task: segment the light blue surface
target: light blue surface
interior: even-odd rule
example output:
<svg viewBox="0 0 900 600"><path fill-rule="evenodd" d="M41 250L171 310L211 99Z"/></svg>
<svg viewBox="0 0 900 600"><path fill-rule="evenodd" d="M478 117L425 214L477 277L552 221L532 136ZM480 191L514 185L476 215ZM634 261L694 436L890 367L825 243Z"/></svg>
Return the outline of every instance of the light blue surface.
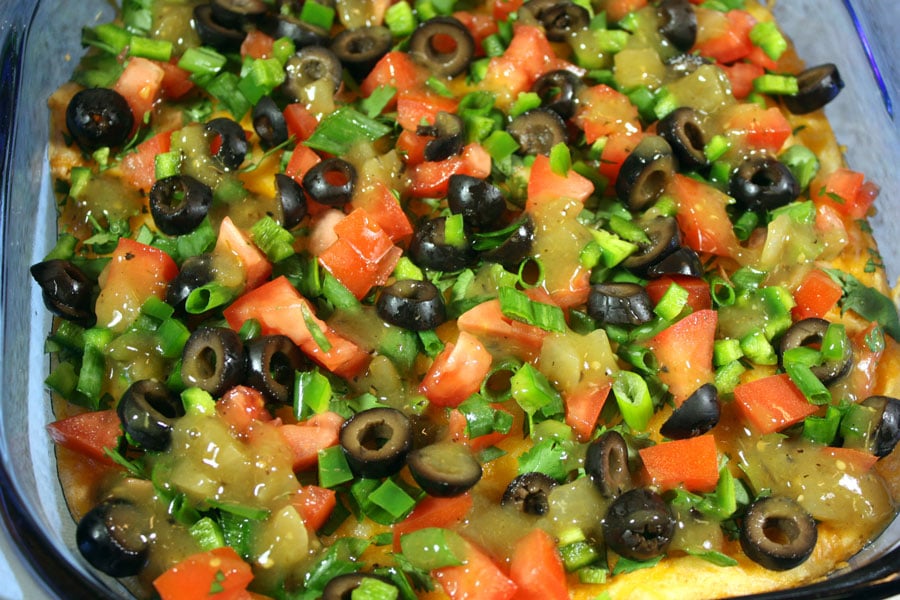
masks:
<svg viewBox="0 0 900 600"><path fill-rule="evenodd" d="M24 47L21 88L14 114L0 112L0 121L14 120L14 162L3 176L12 194L2 199L3 244L0 317L2 376L0 383L0 459L16 479L20 492L50 535L54 545L72 558L73 564L84 571L84 565L72 547L74 527L63 505L44 424L51 419L47 398L35 373L46 373L46 359L42 352L43 337L50 323L27 273L27 266L38 261L52 244L54 217L45 164L47 125L46 100L52 90L65 81L78 57L80 26L92 20L108 20L111 6L104 0L43 0L29 36L26 40L20 23L28 23L34 0L0 0L0 38L4 57L17 48ZM840 0L780 0L776 10L808 63L837 62L848 87L828 109L840 141L849 147L848 162L882 186L881 211L873 222L893 278L900 273L900 212L891 207L900 199L900 126L886 116L877 87ZM856 6L893 95L895 110L900 110L900 3L893 0L855 0ZM7 600L38 600L47 597L13 549L9 535L0 535L0 598ZM8 85L11 65L3 71L4 85ZM890 538L900 539L900 532L893 531Z"/></svg>

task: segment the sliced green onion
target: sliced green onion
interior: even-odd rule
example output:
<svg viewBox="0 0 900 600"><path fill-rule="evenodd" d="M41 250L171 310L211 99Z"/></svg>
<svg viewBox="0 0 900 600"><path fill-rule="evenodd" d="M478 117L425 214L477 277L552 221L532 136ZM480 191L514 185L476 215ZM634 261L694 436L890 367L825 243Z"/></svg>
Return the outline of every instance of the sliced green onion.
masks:
<svg viewBox="0 0 900 600"><path fill-rule="evenodd" d="M544 375L527 363L522 365L510 379L511 393L517 404L531 417L539 412L547 416L561 412L563 408L561 396L551 385Z"/></svg>
<svg viewBox="0 0 900 600"><path fill-rule="evenodd" d="M207 82L204 86L207 92L218 100L235 118L239 122L250 109L252 105L239 88L240 79L233 73L225 71L220 73Z"/></svg>
<svg viewBox="0 0 900 600"><path fill-rule="evenodd" d="M181 392L181 399L187 415L211 415L215 414L215 400L209 393L202 389L197 387L190 387Z"/></svg>
<svg viewBox="0 0 900 600"><path fill-rule="evenodd" d="M410 4L405 0L401 1L391 5L387 10L384 17L385 23L391 32L394 38L403 38L411 34L415 29L417 25L416 17Z"/></svg>
<svg viewBox="0 0 900 600"><path fill-rule="evenodd" d="M734 223L734 230L737 237L740 241L746 241L757 227L759 225L760 219L759 215L754 211L744 211Z"/></svg>
<svg viewBox="0 0 900 600"><path fill-rule="evenodd" d="M548 331L563 332L566 328L564 312L557 306L533 301L521 291L511 287L501 287L499 291L499 298L501 311L505 316Z"/></svg>
<svg viewBox="0 0 900 600"><path fill-rule="evenodd" d="M658 368L658 363L655 355L650 349L643 345L623 343L618 346L617 355L643 373L651 374L657 372Z"/></svg>
<svg viewBox="0 0 900 600"><path fill-rule="evenodd" d="M798 362L787 362L783 365L785 370L799 390L800 390L810 403L817 405L828 404L831 400L831 394L826 387L811 371L810 367Z"/></svg>
<svg viewBox="0 0 900 600"><path fill-rule="evenodd" d="M504 360L503 362L493 365L482 383L480 390L480 394L490 402L502 402L508 400L511 396L511 387L510 378L520 366L520 362L513 360Z"/></svg>
<svg viewBox="0 0 900 600"><path fill-rule="evenodd" d="M225 539L221 528L211 517L204 517L189 527L189 532L194 540L203 551L208 551L223 547L225 546Z"/></svg>
<svg viewBox="0 0 900 600"><path fill-rule="evenodd" d="M318 454L318 467L319 485L326 488L333 488L343 483L354 480L354 476L347 462L341 445L336 445L320 450Z"/></svg>
<svg viewBox="0 0 900 600"><path fill-rule="evenodd" d="M645 86L638 86L625 94L637 109L642 120L649 121L656 120L654 110L655 109L656 97L654 91Z"/></svg>
<svg viewBox="0 0 900 600"><path fill-rule="evenodd" d="M711 163L709 180L712 184L720 189L724 189L726 187L731 176L732 168L730 163L724 160L718 160Z"/></svg>
<svg viewBox="0 0 900 600"><path fill-rule="evenodd" d="M314 319L312 314L305 303L301 305L301 311L304 321L304 323L318 347L324 352L329 352L332 346L319 325Z"/></svg>
<svg viewBox="0 0 900 600"><path fill-rule="evenodd" d="M335 9L331 7L312 0L304 2L299 15L300 20L328 31L330 30L333 24L335 15Z"/></svg>
<svg viewBox="0 0 900 600"><path fill-rule="evenodd" d="M774 22L769 21L767 22L760 22L753 26L749 34L750 39L753 44L761 48L770 59L777 61L787 49L788 45L784 37Z"/></svg>
<svg viewBox="0 0 900 600"><path fill-rule="evenodd" d="M323 118L311 136L305 143L310 148L323 151L338 156L346 155L355 144L364 141L372 142L391 132L390 127L365 115L348 105L344 105Z"/></svg>
<svg viewBox="0 0 900 600"><path fill-rule="evenodd" d="M821 353L823 361L842 361L847 354L850 342L847 337L845 326L839 323L830 323L827 328L821 343Z"/></svg>
<svg viewBox="0 0 900 600"><path fill-rule="evenodd" d="M128 46L131 40L131 34L125 29L111 23L101 24L93 28L83 28L81 41L82 45L89 45L98 48L115 56L121 54Z"/></svg>
<svg viewBox="0 0 900 600"><path fill-rule="evenodd" d="M392 86L377 86L368 97L360 100L359 103L360 108L364 111L366 116L373 119L382 113L385 108L396 95L398 91Z"/></svg>
<svg viewBox="0 0 900 600"><path fill-rule="evenodd" d="M293 244L294 236L280 225L270 216L265 216L259 220L251 227L250 232L251 239L266 255L273 262L279 262L294 254Z"/></svg>
<svg viewBox="0 0 900 600"><path fill-rule="evenodd" d="M332 397L332 388L329 379L316 370L297 373L295 377L294 392L294 415L299 420L304 420L316 414L320 414L328 410L330 401Z"/></svg>
<svg viewBox="0 0 900 600"><path fill-rule="evenodd" d="M181 356L185 344L190 336L190 330L177 319L167 319L161 323L157 331L159 344L163 357L168 358L176 358Z"/></svg>
<svg viewBox="0 0 900 600"><path fill-rule="evenodd" d="M796 95L799 91L799 86L796 76L765 74L754 79L753 84L754 89L757 93L773 95Z"/></svg>
<svg viewBox="0 0 900 600"><path fill-rule="evenodd" d="M228 61L225 56L206 46L188 48L184 53L180 59L177 66L196 75L214 75L220 71Z"/></svg>
<svg viewBox="0 0 900 600"><path fill-rule="evenodd" d="M145 37L133 36L131 39L128 55L132 57L141 57L153 60L167 62L170 60L173 50L173 46L172 42L165 40L150 39Z"/></svg>
<svg viewBox="0 0 900 600"><path fill-rule="evenodd" d="M653 310L660 317L668 321L673 321L684 310L687 305L689 297L688 291L678 284L673 282L664 293Z"/></svg>
<svg viewBox="0 0 900 600"><path fill-rule="evenodd" d="M209 498L204 501L208 506L241 518L257 521L262 521L268 518L270 511L269 509L246 505L234 502L225 502Z"/></svg>
<svg viewBox="0 0 900 600"><path fill-rule="evenodd" d="M803 437L815 443L826 445L831 445L837 437L843 411L834 406L828 406L824 417L814 416L807 417L804 421L802 433Z"/></svg>
<svg viewBox="0 0 900 600"><path fill-rule="evenodd" d="M418 331L417 334L422 344L424 353L431 358L435 358L444 349L444 344L433 330Z"/></svg>
<svg viewBox="0 0 900 600"><path fill-rule="evenodd" d="M801 189L806 189L811 181L819 172L820 164L816 155L811 150L804 146L799 144L795 144L779 155L779 159L791 172L797 180Z"/></svg>
<svg viewBox="0 0 900 600"><path fill-rule="evenodd" d="M370 494L369 499L372 503L381 508L398 520L404 516L415 507L416 500L412 497L391 479L387 479L375 490Z"/></svg>
<svg viewBox="0 0 900 600"><path fill-rule="evenodd" d="M506 44L500 35L496 34L492 34L482 39L482 46L487 57L497 57L502 55L506 49Z"/></svg>
<svg viewBox="0 0 900 600"><path fill-rule="evenodd" d="M645 431L653 414L653 407L652 398L645 380L639 374L629 371L620 371L616 376L612 388L621 414L626 424L635 432Z"/></svg>
<svg viewBox="0 0 900 600"><path fill-rule="evenodd" d="M327 271L323 273L321 289L322 295L334 308L348 312L357 312L361 309L361 304L353 294L339 281Z"/></svg>
<svg viewBox="0 0 900 600"><path fill-rule="evenodd" d="M141 313L152 317L160 321L163 321L170 318L174 313L174 307L154 296L150 296L142 305L140 309Z"/></svg>
<svg viewBox="0 0 900 600"><path fill-rule="evenodd" d="M589 566L589 567L580 568L577 572L580 583L598 585L606 583L609 572L607 568Z"/></svg>
<svg viewBox="0 0 900 600"><path fill-rule="evenodd" d="M426 86L439 95L446 98L453 98L455 95L453 91L449 88L445 82L436 77L432 76L426 80Z"/></svg>
<svg viewBox="0 0 900 600"><path fill-rule="evenodd" d="M243 95L254 106L262 97L267 95L284 82L286 75L282 64L277 58L252 60L247 75L241 78L237 86ZM316 4L313 2L305 2L304 7L310 4Z"/></svg>
<svg viewBox="0 0 900 600"><path fill-rule="evenodd" d="M434 527L427 527L407 534L401 535L400 540L401 549L404 555L414 566L426 570L431 570L448 566L462 565L465 561L466 551L466 542L461 536L452 530Z"/></svg>
<svg viewBox="0 0 900 600"><path fill-rule="evenodd" d="M238 332L239 337L245 342L256 337L262 336L262 330L261 325L258 320L252 318L245 321Z"/></svg>
<svg viewBox="0 0 900 600"><path fill-rule="evenodd" d="M192 290L185 302L185 310L190 314L201 314L213 309L223 306L229 303L234 299L235 295L234 291L216 282L212 282Z"/></svg>
<svg viewBox="0 0 900 600"><path fill-rule="evenodd" d="M459 248L464 247L467 241L463 218L462 214L453 214L445 218L444 227L444 237L446 244Z"/></svg>

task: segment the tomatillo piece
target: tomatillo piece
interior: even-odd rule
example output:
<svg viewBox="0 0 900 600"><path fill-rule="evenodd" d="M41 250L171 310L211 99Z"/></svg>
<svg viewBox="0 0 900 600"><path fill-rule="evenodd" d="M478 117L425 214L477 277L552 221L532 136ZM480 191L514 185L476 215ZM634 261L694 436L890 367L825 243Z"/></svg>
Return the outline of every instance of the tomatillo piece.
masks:
<svg viewBox="0 0 900 600"><path fill-rule="evenodd" d="M79 325L90 327L97 321L94 312L94 285L80 269L69 260L51 259L31 266L30 273L41 288L44 305L53 314Z"/></svg>
<svg viewBox="0 0 900 600"><path fill-rule="evenodd" d="M585 460L585 469L591 480L605 498L614 498L631 489L634 485L628 462L628 446L621 434L613 430L609 430L597 439L591 442L588 447Z"/></svg>
<svg viewBox="0 0 900 600"><path fill-rule="evenodd" d="M134 124L134 115L128 103L123 96L114 90L105 88L91 88L79 91L71 99L66 110L66 127L81 149L87 152L92 152L102 147L117 147L123 144L131 134Z"/></svg>
<svg viewBox="0 0 900 600"><path fill-rule="evenodd" d="M768 569L778 571L791 569L803 563L813 553L817 540L817 523L796 500L783 496L770 496L758 500L749 507L743 520L740 532L741 547L749 558Z"/></svg>
<svg viewBox="0 0 900 600"><path fill-rule="evenodd" d="M144 530L149 527L149 523L142 523L139 512L134 505L124 499L108 499L95 506L80 519L76 531L76 544L83 557L94 567L112 577L127 577L137 575L144 568L149 552L149 542Z"/></svg>
<svg viewBox="0 0 900 600"><path fill-rule="evenodd" d="M171 443L171 431L175 420L185 414L184 407L179 397L174 394L162 383L149 379L135 382L124 393L118 403L116 410L124 432L137 444L142 448L149 451L165 451Z"/></svg>
<svg viewBox="0 0 900 600"><path fill-rule="evenodd" d="M410 279L397 281L383 289L376 303L376 310L379 316L388 323L414 331L424 331L432 329L443 323L446 319L446 311L443 298L439 289L431 281Z"/></svg>
<svg viewBox="0 0 900 600"><path fill-rule="evenodd" d="M161 232L174 236L189 233L198 227L206 217L213 200L213 193L210 187L191 176L182 174L158 180L152 186L149 196L150 211L154 222Z"/></svg>
<svg viewBox="0 0 900 600"><path fill-rule="evenodd" d="M283 335L272 335L251 339L246 346L247 368L246 384L260 391L271 401L285 404L291 402L296 372L306 368L306 361L304 355L291 339Z"/></svg>
<svg viewBox="0 0 900 600"><path fill-rule="evenodd" d="M411 474L418 485L430 496L443 497L458 496L471 488L482 478L482 468L467 446L451 442L443 442L414 450L408 455L407 462Z"/></svg>
<svg viewBox="0 0 900 600"><path fill-rule="evenodd" d="M214 397L218 397L228 390L243 381L246 369L246 363L243 342L235 331L222 327L200 327L191 334L183 349L181 375L185 384L202 389Z"/></svg>
<svg viewBox="0 0 900 600"><path fill-rule="evenodd" d="M660 429L660 433L664 436L671 439L684 439L698 436L707 432L718 424L721 412L717 388L712 384L707 383L703 385L690 395L681 406L676 408Z"/></svg>
<svg viewBox="0 0 900 600"><path fill-rule="evenodd" d="M549 492L559 484L556 480L541 472L528 472L514 478L507 487L500 502L503 506L512 505L522 513L539 516L546 514L549 510Z"/></svg>
<svg viewBox="0 0 900 600"><path fill-rule="evenodd" d="M340 433L340 443L352 472L359 477L370 478L387 477L399 471L404 465L412 445L412 433L409 418L402 412L393 408L379 407L359 412L344 423Z"/></svg>
<svg viewBox="0 0 900 600"><path fill-rule="evenodd" d="M623 493L615 499L609 507L602 523L603 537L609 547L617 553L628 558L641 561L650 559L665 553L673 538L675 531L676 521L669 507L660 495L648 489L637 488Z"/></svg>

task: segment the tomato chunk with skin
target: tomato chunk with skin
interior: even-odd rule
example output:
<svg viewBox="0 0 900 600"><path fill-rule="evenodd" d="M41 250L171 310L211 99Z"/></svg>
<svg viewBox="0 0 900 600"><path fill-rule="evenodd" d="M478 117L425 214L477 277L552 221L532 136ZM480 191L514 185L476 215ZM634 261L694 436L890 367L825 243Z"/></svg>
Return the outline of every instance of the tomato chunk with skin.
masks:
<svg viewBox="0 0 900 600"><path fill-rule="evenodd" d="M166 71L158 64L145 58L137 57L131 57L113 88L125 98L132 110L136 129L143 123L146 113L150 112L159 98Z"/></svg>
<svg viewBox="0 0 900 600"><path fill-rule="evenodd" d="M475 336L462 330L455 343L447 344L431 365L420 386L420 390L434 405L455 407L480 389L481 383L490 370L492 356Z"/></svg>
<svg viewBox="0 0 900 600"><path fill-rule="evenodd" d="M796 321L811 317L822 318L837 305L843 294L841 286L826 273L819 269L812 269L805 276L793 294L795 305L792 309L792 316Z"/></svg>
<svg viewBox="0 0 900 600"><path fill-rule="evenodd" d="M411 513L403 520L392 525L393 537L393 547L395 551L400 551L400 536L407 533L430 527L449 527L463 520L473 506L473 501L471 493L467 492L460 495L451 497L440 497L428 496L418 503Z"/></svg>
<svg viewBox="0 0 900 600"><path fill-rule="evenodd" d="M231 600L242 597L238 593L244 591L253 578L251 567L229 546L189 556L166 571L154 580L153 584L160 596L161 600Z"/></svg>
<svg viewBox="0 0 900 600"><path fill-rule="evenodd" d="M290 283L283 275L241 296L222 312L231 329L238 331L248 319L254 319L260 324L263 335L282 334L290 338L295 344L300 345L313 337L305 324L305 312L321 327L328 328L325 324L314 317L314 308Z"/></svg>
<svg viewBox="0 0 900 600"><path fill-rule="evenodd" d="M713 434L708 433L692 438L665 442L638 450L651 483L658 486L663 490L670 490L682 485L690 492L708 492L714 490L717 484L719 475L717 448Z"/></svg>
<svg viewBox="0 0 900 600"><path fill-rule="evenodd" d="M103 451L107 448L113 450L118 447L118 439L122 434L120 421L114 409L99 411L92 411L83 413L50 423L47 427L48 434L54 442L82 455L111 465L116 463Z"/></svg>
<svg viewBox="0 0 900 600"><path fill-rule="evenodd" d="M569 597L564 566L555 542L547 532L541 529L533 529L516 543L510 563L510 579L518 586L513 600L567 600Z"/></svg>
<svg viewBox="0 0 900 600"><path fill-rule="evenodd" d="M688 294L687 304L694 311L704 310L712 308L711 290L708 282L700 278L674 274L676 275L667 275L648 281L645 288L652 302L656 305L672 285L676 284L685 289Z"/></svg>
<svg viewBox="0 0 900 600"><path fill-rule="evenodd" d="M280 434L291 450L293 457L293 467L295 471L302 471L314 467L318 462L318 455L319 451L338 444L340 431L344 418L336 413L330 412L325 412L299 424L283 424L278 429Z"/></svg>
<svg viewBox="0 0 900 600"><path fill-rule="evenodd" d="M314 485L304 485L292 499L293 505L303 519L307 529L314 532L321 528L329 518L337 503L336 492L330 489Z"/></svg>
<svg viewBox="0 0 900 600"><path fill-rule="evenodd" d="M515 582L510 579L485 552L470 542L467 546L465 565L446 567L432 571L433 576L452 600L509 600L514 597L518 588Z"/></svg>
<svg viewBox="0 0 900 600"><path fill-rule="evenodd" d="M680 406L698 387L713 380L712 356L717 322L717 313L713 310L700 310L687 315L652 338L648 344L656 356L659 366L659 378L666 384L673 395L676 406Z"/></svg>
<svg viewBox="0 0 900 600"><path fill-rule="evenodd" d="M817 406L809 403L787 374L776 374L740 384L734 388L734 397L741 414L757 431L763 434L774 433L799 422L817 411Z"/></svg>
<svg viewBox="0 0 900 600"><path fill-rule="evenodd" d="M227 254L236 257L245 273L245 289L252 289L257 287L268 279L272 270L272 266L265 254L250 241L249 237L234 224L230 217L225 217L221 223L215 249L215 253Z"/></svg>
<svg viewBox="0 0 900 600"><path fill-rule="evenodd" d="M594 192L594 185L590 180L576 172L571 170L564 175L554 172L551 166L549 157L545 155L537 155L532 165L527 188L527 194L526 211L534 211L537 206L544 202L557 199L561 197L570 198L582 203Z"/></svg>
<svg viewBox="0 0 900 600"><path fill-rule="evenodd" d="M497 350L527 360L533 357L539 352L544 339L549 333L545 330L510 318L502 314L499 300L493 299L477 305L460 315L457 321L457 325L460 330L467 332L498 346Z"/></svg>
<svg viewBox="0 0 900 600"><path fill-rule="evenodd" d="M603 381L599 382L587 382L579 384L571 393L564 395L565 413L565 421L573 430L580 441L585 442L590 440L596 427L602 409L607 399L612 386L610 381Z"/></svg>
<svg viewBox="0 0 900 600"><path fill-rule="evenodd" d="M156 181L155 166L156 156L171 151L171 131L164 131L146 140L137 146L134 152L127 153L122 159L121 168L124 180L136 188L148 193Z"/></svg>
<svg viewBox="0 0 900 600"><path fill-rule="evenodd" d="M731 222L726 211L726 206L731 200L727 195L711 186L681 174L675 174L667 188L678 204L678 212L676 216L680 228L684 233L684 243L698 252L704 252L720 256L733 257L737 254L739 244Z"/></svg>

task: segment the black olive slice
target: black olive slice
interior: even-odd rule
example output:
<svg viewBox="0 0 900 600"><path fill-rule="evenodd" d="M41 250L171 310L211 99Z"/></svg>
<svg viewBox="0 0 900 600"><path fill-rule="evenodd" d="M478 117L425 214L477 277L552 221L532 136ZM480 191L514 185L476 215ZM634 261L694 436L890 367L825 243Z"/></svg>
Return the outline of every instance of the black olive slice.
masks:
<svg viewBox="0 0 900 600"><path fill-rule="evenodd" d="M162 383L152 380L140 380L131 385L124 393L118 403L116 410L124 432L137 444L142 448L149 451L164 451L171 443L171 431L175 419L184 415L184 408L180 398L174 394Z"/></svg>
<svg viewBox="0 0 900 600"><path fill-rule="evenodd" d="M565 122L556 112L543 108L537 108L525 112L514 118L507 127L507 131L520 146L519 151L527 155L549 155L552 148L559 143L568 143L568 134Z"/></svg>
<svg viewBox="0 0 900 600"><path fill-rule="evenodd" d="M471 226L481 228L488 228L494 226L502 215L506 207L506 202L501 190L489 182L469 175L459 174L450 175L447 194L448 207L455 214L462 214L464 221Z"/></svg>
<svg viewBox="0 0 900 600"><path fill-rule="evenodd" d="M465 445L449 442L442 442L412 451L407 458L407 463L414 481L430 496L443 497L457 496L472 488L482 477L482 467Z"/></svg>
<svg viewBox="0 0 900 600"><path fill-rule="evenodd" d="M514 506L522 513L539 516L546 514L549 510L549 492L558 485L556 480L541 472L529 472L518 476L510 482L502 497L501 504L505 506L510 504Z"/></svg>
<svg viewBox="0 0 900 600"><path fill-rule="evenodd" d="M900 400L886 396L872 396L860 403L864 406L874 409L880 413L876 421L875 429L871 436L869 449L875 456L884 457L891 453L900 440Z"/></svg>
<svg viewBox="0 0 900 600"><path fill-rule="evenodd" d="M284 115L270 96L263 96L252 110L252 121L254 130L259 137L263 149L270 149L287 141L289 136Z"/></svg>
<svg viewBox="0 0 900 600"><path fill-rule="evenodd" d="M676 521L669 507L659 494L644 488L637 488L625 492L618 496L609 507L602 523L603 537L609 547L621 556L640 561L648 560L664 553L671 542L675 533Z"/></svg>
<svg viewBox="0 0 900 600"><path fill-rule="evenodd" d="M202 389L217 398L243 380L246 368L244 348L242 340L234 330L221 327L200 327L192 333L185 344L182 354L181 376L185 384Z"/></svg>
<svg viewBox="0 0 900 600"><path fill-rule="evenodd" d="M417 136L431 136L435 138L428 141L425 146L424 153L425 161L441 161L461 153L464 144L465 128L463 120L457 115L441 111L435 117L435 125L421 125L416 129Z"/></svg>
<svg viewBox="0 0 900 600"><path fill-rule="evenodd" d="M654 318L653 304L645 288L635 283L617 282L592 285L589 295L587 306L588 314L599 323L603 324L624 325L639 325L648 322Z"/></svg>
<svg viewBox="0 0 900 600"><path fill-rule="evenodd" d="M149 542L144 531L149 527L133 504L122 499L109 499L95 506L81 517L76 530L76 544L83 557L94 567L112 577L130 577L138 574L145 565L149 550Z"/></svg>
<svg viewBox="0 0 900 600"><path fill-rule="evenodd" d="M554 112L564 119L568 119L574 114L578 90L583 86L581 79L573 73L567 70L562 69L548 72L538 78L532 86L531 91L537 94L541 99L541 106Z"/></svg>
<svg viewBox="0 0 900 600"><path fill-rule="evenodd" d="M246 384L260 391L271 401L283 404L289 403L293 396L295 373L304 369L307 365L303 354L290 338L283 335L271 335L252 339L246 345L247 369Z"/></svg>
<svg viewBox="0 0 900 600"><path fill-rule="evenodd" d="M352 164L340 158L333 157L326 159L309 169L303 178L302 186L308 195L317 202L330 206L339 207L349 202L352 198L355 187L357 175L356 170Z"/></svg>
<svg viewBox="0 0 900 600"><path fill-rule="evenodd" d="M213 17L212 6L208 4L200 4L193 9L193 21L194 27L203 44L224 52L237 52L246 37L246 32L239 28L231 28L217 22Z"/></svg>
<svg viewBox="0 0 900 600"><path fill-rule="evenodd" d="M647 276L652 279L658 278L665 275L682 275L697 278L703 277L704 271L703 265L697 252L691 248L686 246L682 246L652 265L647 270Z"/></svg>
<svg viewBox="0 0 900 600"><path fill-rule="evenodd" d="M475 42L469 30L458 20L452 17L439 16L429 19L418 26L409 39L409 54L436 76L451 77L458 75L467 69L475 54Z"/></svg>
<svg viewBox="0 0 900 600"><path fill-rule="evenodd" d="M821 343L830 324L828 320L812 317L797 321L786 331L781 340L779 347L780 359L783 359L784 353L791 349L803 346L817 346ZM842 360L829 360L823 364L810 367L812 372L823 384L827 385L846 375L851 369L853 360L852 349L848 343Z"/></svg>
<svg viewBox="0 0 900 600"><path fill-rule="evenodd" d="M342 72L343 68L337 56L327 48L319 46L307 46L298 51L285 62L285 81L282 85L282 90L295 101L305 102L309 100L309 91L311 85L321 81L330 86L333 92L337 92L342 82Z"/></svg>
<svg viewBox="0 0 900 600"><path fill-rule="evenodd" d="M638 251L631 255L623 261L622 265L639 276L645 276L650 267L681 247L680 234L676 220L672 217L657 217L639 224L648 236L650 242L639 244Z"/></svg>
<svg viewBox="0 0 900 600"><path fill-rule="evenodd" d="M393 41L392 35L389 29L383 26L368 26L354 29L346 29L337 34L331 42L330 48L344 66L357 81L361 81L369 74L376 63L391 49Z"/></svg>
<svg viewBox="0 0 900 600"><path fill-rule="evenodd" d="M532 255L533 245L535 234L534 223L530 216L526 214L517 224L513 231L500 246L482 253L482 257L485 261L498 263L508 270L517 271L522 262Z"/></svg>
<svg viewBox="0 0 900 600"><path fill-rule="evenodd" d="M699 436L709 431L718 424L721 412L720 404L716 387L708 383L703 385L694 392L678 407L673 412L660 429L660 433L664 436L671 439L684 439Z"/></svg>
<svg viewBox="0 0 900 600"><path fill-rule="evenodd" d="M539 23L544 28L547 39L551 41L560 42L565 41L571 34L586 28L590 21L590 13L583 7L576 4L570 0L528 0L519 11L519 17L525 22Z"/></svg>
<svg viewBox="0 0 900 600"><path fill-rule="evenodd" d="M123 96L114 90L106 88L92 88L79 91L71 99L66 110L66 127L80 148L87 152L92 152L102 147L118 147L128 139L134 126L135 118L129 105Z"/></svg>
<svg viewBox="0 0 900 600"><path fill-rule="evenodd" d="M235 121L225 116L208 121L205 125L206 132L219 137L221 142L214 156L226 169L231 170L237 169L245 159L249 146L244 129Z"/></svg>
<svg viewBox="0 0 900 600"><path fill-rule="evenodd" d="M814 550L817 540L817 526L815 521L800 504L790 498L782 496L771 496L757 500L749 507L744 517L740 532L740 542L745 554L753 561L770 570L781 571L791 569L805 562Z"/></svg>
<svg viewBox="0 0 900 600"><path fill-rule="evenodd" d="M633 487L633 481L628 462L628 447L623 437L617 431L609 430L588 445L585 461L585 469L594 484L605 498L614 498Z"/></svg>
<svg viewBox="0 0 900 600"><path fill-rule="evenodd" d="M299 224L308 213L308 208L305 194L301 186L291 177L281 173L275 175L277 198L281 207L282 213L282 226L287 229L291 229Z"/></svg>
<svg viewBox="0 0 900 600"><path fill-rule="evenodd" d="M434 284L427 280L420 280L411 279L397 281L383 289L376 302L376 312L383 320L396 326L415 331L423 331L433 329L446 320L446 312L443 298L440 291Z"/></svg>
<svg viewBox="0 0 900 600"><path fill-rule="evenodd" d="M643 138L622 164L621 169L616 181L616 193L630 211L640 211L646 209L662 195L668 182L677 170L672 149L666 140L660 136L648 135Z"/></svg>
<svg viewBox="0 0 900 600"><path fill-rule="evenodd" d="M239 30L245 25L252 25L267 12L268 8L267 4L261 0L211 0L210 3L213 20L219 24L230 29Z"/></svg>
<svg viewBox="0 0 900 600"><path fill-rule="evenodd" d="M657 134L668 142L677 159L680 166L684 169L689 170L702 168L709 163L705 153L706 139L704 128L699 115L695 110L689 107L680 107L670 113L657 123Z"/></svg>
<svg viewBox="0 0 900 600"><path fill-rule="evenodd" d="M680 51L687 52L694 45L697 33L697 18L692 4L687 0L663 0L656 9L659 19L659 32Z"/></svg>
<svg viewBox="0 0 900 600"><path fill-rule="evenodd" d="M278 14L270 12L260 19L259 29L275 39L286 37L291 39L298 50L308 46L328 46L329 32L322 28L285 14Z"/></svg>
<svg viewBox="0 0 900 600"><path fill-rule="evenodd" d="M377 575L361 573L351 573L337 576L330 580L322 592L321 600L351 600L353 591L359 587L366 579L377 579L386 583L391 583L390 581Z"/></svg>
<svg viewBox="0 0 900 600"><path fill-rule="evenodd" d="M745 210L772 210L788 204L797 198L801 191L799 184L787 166L771 156L753 155L739 165L729 182L729 193Z"/></svg>
<svg viewBox="0 0 900 600"><path fill-rule="evenodd" d="M90 327L97 321L94 312L93 284L81 270L69 260L52 259L31 266L30 273L41 288L44 305L52 314L86 327Z"/></svg>
<svg viewBox="0 0 900 600"><path fill-rule="evenodd" d="M211 254L202 254L189 257L182 264L178 275L167 284L166 291L166 302L174 307L179 314L183 314L185 302L192 291L213 281L214 277Z"/></svg>
<svg viewBox="0 0 900 600"><path fill-rule="evenodd" d="M446 217L438 217L423 222L415 231L409 247L409 255L413 262L419 266L428 269L442 271L456 271L465 267L472 263L476 256L467 237L460 245L446 243L445 232Z"/></svg>
<svg viewBox="0 0 900 600"><path fill-rule="evenodd" d="M197 228L207 215L213 199L213 193L209 186L188 175L174 175L155 182L150 191L149 198L150 211L155 224L160 231L169 235L180 235L188 233Z"/></svg>
<svg viewBox="0 0 900 600"><path fill-rule="evenodd" d="M825 106L839 94L844 85L836 65L829 63L806 69L797 76L799 92L792 96L784 96L783 100L788 110L795 114L807 114Z"/></svg>
<svg viewBox="0 0 900 600"><path fill-rule="evenodd" d="M412 433L409 418L402 412L392 408L380 407L361 411L346 421L341 428L340 443L346 457L348 464L355 475L367 478L378 478L390 476L399 471L404 465L412 446Z"/></svg>

